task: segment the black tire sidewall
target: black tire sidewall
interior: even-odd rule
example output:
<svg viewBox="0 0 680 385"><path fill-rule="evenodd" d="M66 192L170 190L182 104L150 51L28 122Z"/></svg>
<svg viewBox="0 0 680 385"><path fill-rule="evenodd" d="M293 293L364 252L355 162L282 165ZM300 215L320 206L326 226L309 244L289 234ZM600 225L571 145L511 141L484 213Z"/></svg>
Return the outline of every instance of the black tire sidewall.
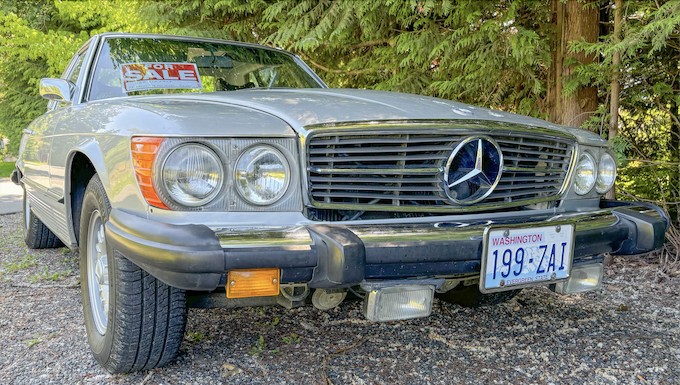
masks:
<svg viewBox="0 0 680 385"><path fill-rule="evenodd" d="M114 272L115 270L113 253L107 241L107 251L109 279L109 305L107 317L107 329L103 336L98 332L93 319L89 294L88 273L87 266L88 232L90 217L94 211L98 210L104 224L108 221L110 207L100 180L96 174L89 183L84 195L80 219L79 239L80 269L83 310L88 341L95 358L102 363L107 362L111 352L115 327L116 293Z"/></svg>

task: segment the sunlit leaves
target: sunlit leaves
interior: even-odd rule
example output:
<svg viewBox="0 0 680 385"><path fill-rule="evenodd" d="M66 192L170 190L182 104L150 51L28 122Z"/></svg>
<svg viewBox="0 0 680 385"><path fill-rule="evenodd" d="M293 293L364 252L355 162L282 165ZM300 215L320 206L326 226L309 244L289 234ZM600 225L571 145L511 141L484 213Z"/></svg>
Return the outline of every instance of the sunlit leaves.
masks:
<svg viewBox="0 0 680 385"><path fill-rule="evenodd" d="M76 2L56 1L0 1L0 83L4 89L0 99L0 135L10 138L10 151L16 153L22 130L34 118L45 112L47 102L39 96L38 89L39 80L44 77L57 77L61 75L72 56L94 33L113 31L147 31L154 32L155 28L148 27L138 15L137 2L131 1L97 1L89 0Z"/></svg>

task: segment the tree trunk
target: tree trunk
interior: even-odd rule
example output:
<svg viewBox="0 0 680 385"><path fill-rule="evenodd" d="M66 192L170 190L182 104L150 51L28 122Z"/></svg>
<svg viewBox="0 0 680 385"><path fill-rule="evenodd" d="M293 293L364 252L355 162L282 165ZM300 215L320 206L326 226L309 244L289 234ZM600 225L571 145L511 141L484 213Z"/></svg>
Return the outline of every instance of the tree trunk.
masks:
<svg viewBox="0 0 680 385"><path fill-rule="evenodd" d="M670 145L676 155L678 155L675 159L680 165L680 106L677 101L677 99L670 98L670 111L673 115L671 118L671 141ZM677 84L673 86L677 89Z"/></svg>
<svg viewBox="0 0 680 385"><path fill-rule="evenodd" d="M614 52L612 60L613 69L611 82L610 105L610 118L608 136L609 146L613 146L614 141L618 133L618 129L620 97L620 78L621 52L617 50ZM621 41L622 15L623 0L615 0L614 7L614 30L613 41L615 45ZM615 199L615 186L605 195L609 199Z"/></svg>
<svg viewBox="0 0 680 385"><path fill-rule="evenodd" d="M599 9L597 3L584 3L577 0L552 0L555 29L552 64L548 78L547 104L549 109L549 119L556 123L579 127L597 110L597 91L595 87L580 87L573 93L569 95L564 94L564 84L574 74L577 63L589 64L594 62L595 56L582 53L568 53L569 44L574 41L583 40L594 43L597 39L599 28Z"/></svg>
<svg viewBox="0 0 680 385"><path fill-rule="evenodd" d="M671 99L670 104L670 110L673 115L671 127L671 142L670 146L676 155L671 160L676 162L675 175L671 176L673 181L671 185L670 200L680 201L680 106L677 101L677 99ZM673 218L680 227L680 204L676 204L669 208L672 220Z"/></svg>

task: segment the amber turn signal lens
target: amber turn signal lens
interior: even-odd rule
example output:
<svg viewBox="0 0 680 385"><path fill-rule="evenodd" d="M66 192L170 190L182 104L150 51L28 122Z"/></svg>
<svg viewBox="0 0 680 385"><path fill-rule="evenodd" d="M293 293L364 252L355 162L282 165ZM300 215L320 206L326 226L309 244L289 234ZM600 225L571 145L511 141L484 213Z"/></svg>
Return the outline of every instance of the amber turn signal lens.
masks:
<svg viewBox="0 0 680 385"><path fill-rule="evenodd" d="M279 294L280 282L280 270L276 268L267 268L263 269L241 270L233 270L229 271L227 277L226 294L227 298L241 298L267 296L275 296Z"/></svg>
<svg viewBox="0 0 680 385"><path fill-rule="evenodd" d="M143 196L149 205L161 208L168 209L167 205L159 198L152 182L152 171L157 152L164 138L156 137L133 137L131 141L131 150L133 166L138 185Z"/></svg>

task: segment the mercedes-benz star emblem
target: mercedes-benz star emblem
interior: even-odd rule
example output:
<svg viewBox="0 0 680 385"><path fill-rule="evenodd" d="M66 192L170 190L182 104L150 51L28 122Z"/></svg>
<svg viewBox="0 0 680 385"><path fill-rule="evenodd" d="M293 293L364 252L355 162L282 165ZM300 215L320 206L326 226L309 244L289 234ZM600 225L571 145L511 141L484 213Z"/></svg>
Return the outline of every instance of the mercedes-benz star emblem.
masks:
<svg viewBox="0 0 680 385"><path fill-rule="evenodd" d="M500 147L493 139L483 136L476 136L465 139L456 146L447 161L444 171L445 191L449 199L456 204L467 205L476 203L486 198L496 187L501 177L503 162L503 157Z"/></svg>

